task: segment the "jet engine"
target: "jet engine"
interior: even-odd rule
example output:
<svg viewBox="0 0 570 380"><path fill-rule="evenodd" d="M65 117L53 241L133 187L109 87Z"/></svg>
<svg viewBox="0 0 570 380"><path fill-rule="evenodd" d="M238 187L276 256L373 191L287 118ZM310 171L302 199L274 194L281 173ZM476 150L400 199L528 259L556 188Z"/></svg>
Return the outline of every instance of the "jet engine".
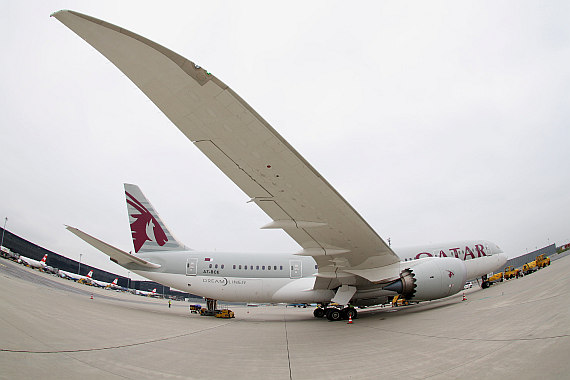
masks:
<svg viewBox="0 0 570 380"><path fill-rule="evenodd" d="M407 267L399 274L401 278L382 288L385 290L394 291L400 294L409 300L416 300L420 301L431 300L446 297L454 294L462 290L466 281L467 273L464 262L456 258L446 257L441 258L437 257L430 257L406 262Z"/></svg>

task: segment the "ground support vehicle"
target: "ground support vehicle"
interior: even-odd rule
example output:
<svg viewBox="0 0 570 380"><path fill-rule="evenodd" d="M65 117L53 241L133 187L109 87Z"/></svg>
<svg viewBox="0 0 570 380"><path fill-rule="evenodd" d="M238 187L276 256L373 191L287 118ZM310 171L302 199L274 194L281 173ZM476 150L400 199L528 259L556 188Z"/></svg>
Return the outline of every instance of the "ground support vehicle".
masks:
<svg viewBox="0 0 570 380"><path fill-rule="evenodd" d="M512 266L509 266L505 268L504 273L504 279L508 279L517 278L521 276L521 271L520 269L516 269Z"/></svg>
<svg viewBox="0 0 570 380"><path fill-rule="evenodd" d="M487 288L493 284L497 282L502 282L503 280L503 272L498 272L487 278L482 284L482 288Z"/></svg>
<svg viewBox="0 0 570 380"><path fill-rule="evenodd" d="M545 256L544 254L540 254L542 255L538 255L535 260L537 268L540 269L550 265L550 258Z"/></svg>
<svg viewBox="0 0 570 380"><path fill-rule="evenodd" d="M216 318L235 318L234 312L228 309L224 309L220 310L217 310L217 312L215 315Z"/></svg>
<svg viewBox="0 0 570 380"><path fill-rule="evenodd" d="M215 316L220 310L211 309L203 308L200 311L200 315L205 316Z"/></svg>
<svg viewBox="0 0 570 380"><path fill-rule="evenodd" d="M526 275L530 274L536 271L537 270L536 261L532 261L523 265L523 274Z"/></svg>
<svg viewBox="0 0 570 380"><path fill-rule="evenodd" d="M196 314L200 313L202 308L200 304L193 304L195 305L190 305L189 308L191 313L195 313Z"/></svg>
<svg viewBox="0 0 570 380"><path fill-rule="evenodd" d="M396 295L393 299L392 302L392 306L394 307L401 306L405 306L409 305L409 301L400 295Z"/></svg>

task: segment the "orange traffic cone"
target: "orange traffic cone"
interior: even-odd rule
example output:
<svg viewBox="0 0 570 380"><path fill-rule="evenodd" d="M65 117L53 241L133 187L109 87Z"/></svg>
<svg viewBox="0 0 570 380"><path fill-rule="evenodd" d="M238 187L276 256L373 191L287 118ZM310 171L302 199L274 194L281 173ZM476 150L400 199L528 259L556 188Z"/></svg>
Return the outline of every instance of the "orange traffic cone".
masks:
<svg viewBox="0 0 570 380"><path fill-rule="evenodd" d="M92 293L90 299L93 299L93 295Z"/></svg>
<svg viewBox="0 0 570 380"><path fill-rule="evenodd" d="M466 301L467 300L465 294L466 293L463 293L463 297L462 301Z"/></svg>
<svg viewBox="0 0 570 380"><path fill-rule="evenodd" d="M352 317L349 313L349 317L347 325L348 324L353 324Z"/></svg>

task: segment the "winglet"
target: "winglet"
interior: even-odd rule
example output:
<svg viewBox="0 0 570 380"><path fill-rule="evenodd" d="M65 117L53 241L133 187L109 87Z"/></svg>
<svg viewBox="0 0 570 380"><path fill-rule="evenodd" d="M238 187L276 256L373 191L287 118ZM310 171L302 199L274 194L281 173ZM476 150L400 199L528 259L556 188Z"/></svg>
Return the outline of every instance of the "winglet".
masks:
<svg viewBox="0 0 570 380"><path fill-rule="evenodd" d="M161 267L160 265L145 260L114 247L92 236L87 234L80 230L70 226L66 226L66 229L97 249L109 256L112 261L122 266L132 263L143 267L156 269Z"/></svg>

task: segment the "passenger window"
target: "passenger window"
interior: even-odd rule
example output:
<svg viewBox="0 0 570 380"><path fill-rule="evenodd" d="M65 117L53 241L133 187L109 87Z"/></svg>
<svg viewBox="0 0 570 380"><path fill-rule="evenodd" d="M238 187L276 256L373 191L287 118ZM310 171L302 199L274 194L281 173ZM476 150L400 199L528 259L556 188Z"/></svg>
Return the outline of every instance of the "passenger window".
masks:
<svg viewBox="0 0 570 380"><path fill-rule="evenodd" d="M247 264L246 266L245 264L244 269L247 270L248 268Z"/></svg>
<svg viewBox="0 0 570 380"><path fill-rule="evenodd" d="M262 266L262 270L265 270L265 266Z"/></svg>
<svg viewBox="0 0 570 380"><path fill-rule="evenodd" d="M250 268L250 270L253 270L253 265L251 265Z"/></svg>
<svg viewBox="0 0 570 380"><path fill-rule="evenodd" d="M224 264L221 264L221 269L224 269Z"/></svg>
<svg viewBox="0 0 570 380"><path fill-rule="evenodd" d="M277 266L274 266L274 270L277 270Z"/></svg>
<svg viewBox="0 0 570 380"><path fill-rule="evenodd" d="M236 269L236 265L234 263L233 267L234 271Z"/></svg>
<svg viewBox="0 0 570 380"><path fill-rule="evenodd" d="M242 269L242 265L239 265L239 269L241 270Z"/></svg>
<svg viewBox="0 0 570 380"><path fill-rule="evenodd" d="M209 268L212 268L212 264L209 264Z"/></svg>
<svg viewBox="0 0 570 380"><path fill-rule="evenodd" d="M271 266L268 266L268 270L271 270Z"/></svg>
<svg viewBox="0 0 570 380"><path fill-rule="evenodd" d="M215 268L217 269L218 268L218 264L215 264Z"/></svg>
<svg viewBox="0 0 570 380"><path fill-rule="evenodd" d="M256 270L259 270L259 265L257 265L256 268Z"/></svg>
<svg viewBox="0 0 570 380"><path fill-rule="evenodd" d="M283 270L283 266L280 266L280 270Z"/></svg>

